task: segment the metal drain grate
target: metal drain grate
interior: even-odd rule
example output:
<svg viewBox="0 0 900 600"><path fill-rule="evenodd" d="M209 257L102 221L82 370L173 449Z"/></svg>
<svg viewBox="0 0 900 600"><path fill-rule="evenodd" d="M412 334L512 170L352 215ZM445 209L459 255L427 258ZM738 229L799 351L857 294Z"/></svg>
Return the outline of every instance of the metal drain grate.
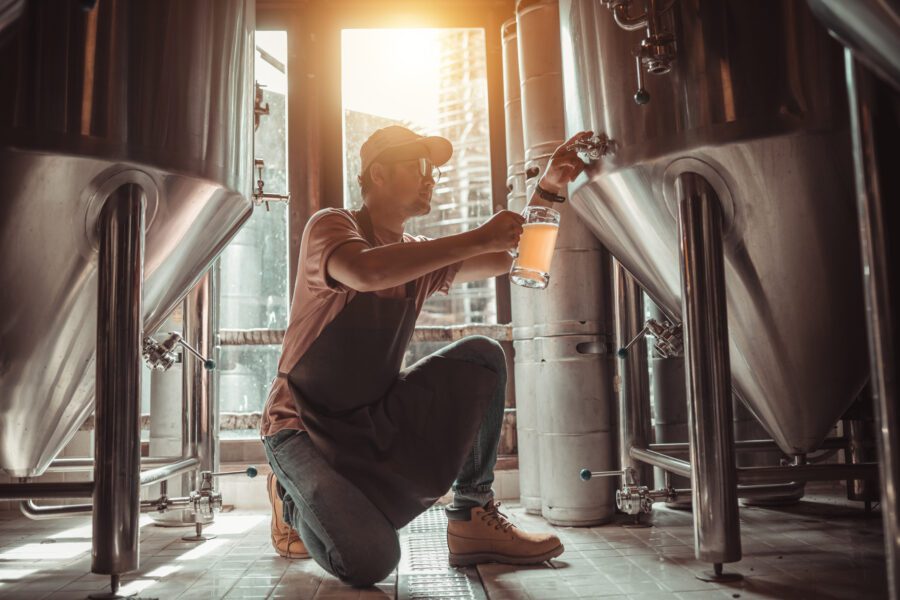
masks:
<svg viewBox="0 0 900 600"><path fill-rule="evenodd" d="M448 564L448 551L446 537L447 521L443 506L435 505L423 513L400 531L402 558L398 568L397 595L398 600L416 600L420 599L449 600L465 599L478 600L488 600L479 576L476 567L454 568Z"/></svg>

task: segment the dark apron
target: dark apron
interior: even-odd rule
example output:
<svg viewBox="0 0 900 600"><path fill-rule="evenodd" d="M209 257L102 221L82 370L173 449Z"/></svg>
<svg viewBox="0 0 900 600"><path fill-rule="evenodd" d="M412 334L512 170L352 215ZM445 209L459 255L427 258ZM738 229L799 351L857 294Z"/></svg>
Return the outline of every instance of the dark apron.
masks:
<svg viewBox="0 0 900 600"><path fill-rule="evenodd" d="M279 372L278 377L285 377L312 442L336 471L351 480L385 515L397 530L428 508L451 487L472 445L497 382L497 374L482 365L432 354L404 371L399 370L416 322L415 281L409 281L404 298L381 297L372 292L358 292L310 346L289 373ZM368 211L363 207L357 216L365 237L373 247L377 245Z"/></svg>

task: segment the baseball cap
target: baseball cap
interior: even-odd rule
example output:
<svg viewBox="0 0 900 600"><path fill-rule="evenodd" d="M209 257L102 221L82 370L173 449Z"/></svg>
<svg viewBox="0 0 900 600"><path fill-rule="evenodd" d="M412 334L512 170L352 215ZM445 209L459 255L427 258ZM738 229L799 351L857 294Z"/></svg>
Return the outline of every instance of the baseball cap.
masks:
<svg viewBox="0 0 900 600"><path fill-rule="evenodd" d="M420 135L407 128L397 125L393 125L376 130L362 145L360 149L361 167L360 175L364 174L366 169L385 152L389 150L393 151L412 150L421 147L425 156L436 166L440 166L446 163L452 155L453 150L451 142L447 139L439 136L426 136Z"/></svg>

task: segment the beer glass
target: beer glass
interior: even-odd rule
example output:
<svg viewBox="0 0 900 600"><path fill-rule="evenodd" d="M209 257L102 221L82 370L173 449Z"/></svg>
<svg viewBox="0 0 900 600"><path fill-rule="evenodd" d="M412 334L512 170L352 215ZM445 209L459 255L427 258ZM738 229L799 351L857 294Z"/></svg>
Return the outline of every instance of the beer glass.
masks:
<svg viewBox="0 0 900 600"><path fill-rule="evenodd" d="M512 282L525 287L540 289L546 288L549 282L551 261L555 247L560 221L560 214L556 209L540 206L527 206L522 213L525 218L523 229L516 252L510 252L515 258L510 271L510 278Z"/></svg>

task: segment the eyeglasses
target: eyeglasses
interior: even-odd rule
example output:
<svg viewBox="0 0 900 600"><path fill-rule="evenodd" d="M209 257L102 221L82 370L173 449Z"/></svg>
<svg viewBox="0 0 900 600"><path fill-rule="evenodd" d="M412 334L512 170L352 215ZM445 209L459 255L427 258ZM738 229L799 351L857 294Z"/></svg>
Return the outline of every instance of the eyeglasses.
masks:
<svg viewBox="0 0 900 600"><path fill-rule="evenodd" d="M416 159L412 159L396 161L398 163L403 163L415 161L417 168L418 175L422 178L426 178L430 175L435 182L435 184L440 181L442 174L441 170L433 164L431 160L426 158L418 158Z"/></svg>

